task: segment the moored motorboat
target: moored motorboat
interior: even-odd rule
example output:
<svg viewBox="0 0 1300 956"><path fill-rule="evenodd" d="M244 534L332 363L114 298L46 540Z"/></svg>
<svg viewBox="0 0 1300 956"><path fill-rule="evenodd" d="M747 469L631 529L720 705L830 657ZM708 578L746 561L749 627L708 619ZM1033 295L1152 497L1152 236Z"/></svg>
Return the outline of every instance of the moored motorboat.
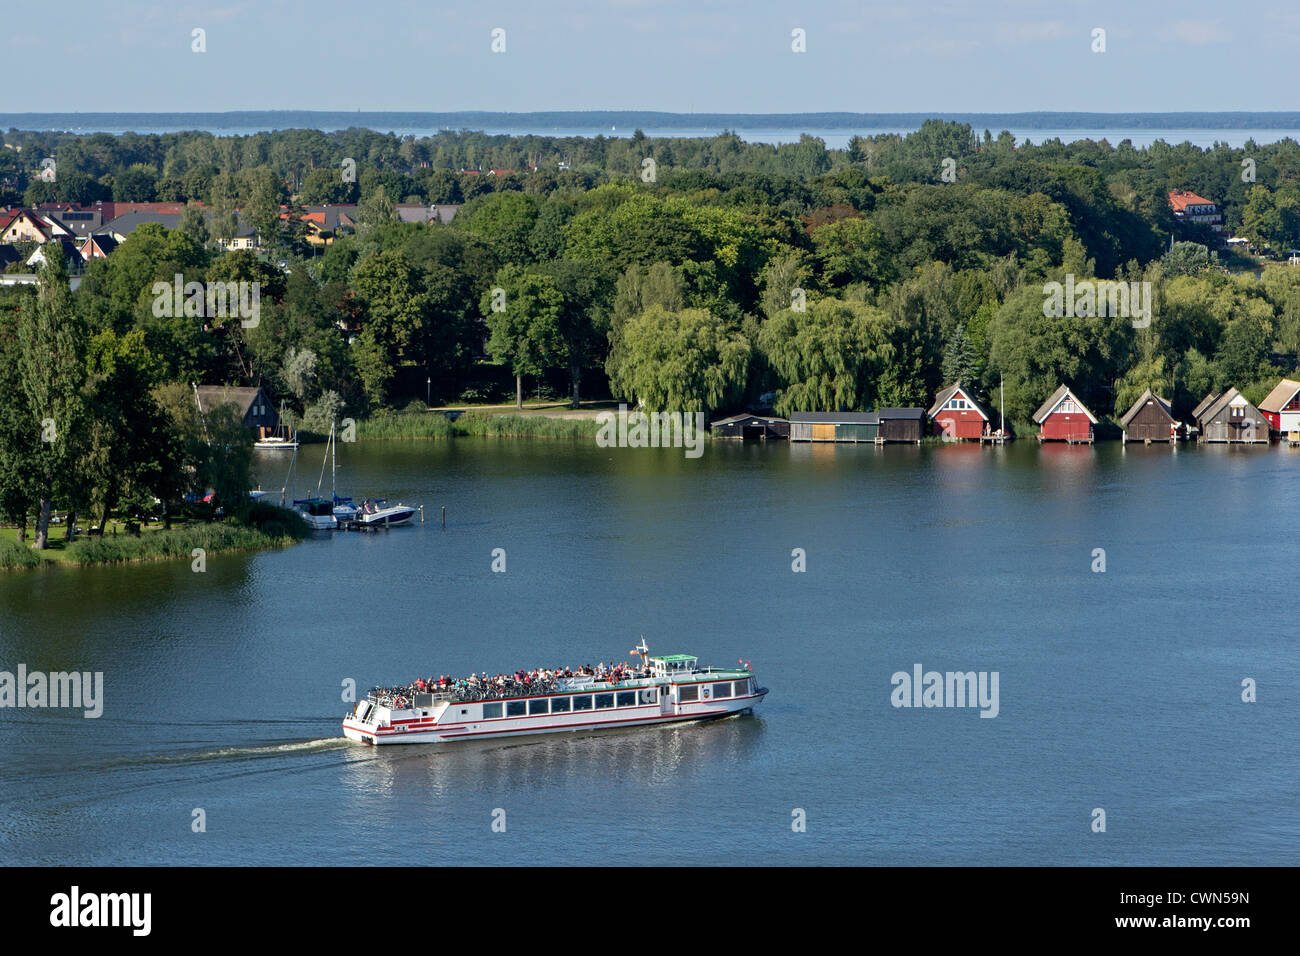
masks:
<svg viewBox="0 0 1300 956"><path fill-rule="evenodd" d="M429 743L640 726L717 718L750 711L769 691L759 686L747 663L735 668L699 667L697 657L681 654L650 657L644 641L632 652L641 658L640 667L614 668L602 674L546 671L518 672L511 678L421 681L399 688L375 688L346 715L342 724L345 738L366 744Z"/></svg>
<svg viewBox="0 0 1300 956"><path fill-rule="evenodd" d="M384 498L366 498L355 516L355 521L363 525L372 527L401 525L410 523L416 513L416 508L399 504L391 507Z"/></svg>
<svg viewBox="0 0 1300 956"><path fill-rule="evenodd" d="M317 497L303 499L298 499L293 501L294 508L314 530L330 530L336 528L338 523L333 511L333 504L329 500Z"/></svg>

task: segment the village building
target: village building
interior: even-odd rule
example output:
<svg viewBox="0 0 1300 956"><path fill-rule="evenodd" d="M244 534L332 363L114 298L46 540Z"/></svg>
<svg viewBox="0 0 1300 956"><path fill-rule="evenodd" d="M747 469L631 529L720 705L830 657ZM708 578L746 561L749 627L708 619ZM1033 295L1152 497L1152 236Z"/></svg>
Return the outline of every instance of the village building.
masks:
<svg viewBox="0 0 1300 956"><path fill-rule="evenodd" d="M783 418L745 413L733 416L709 423L712 435L717 438L734 438L748 440L784 439L790 438L790 422Z"/></svg>
<svg viewBox="0 0 1300 956"><path fill-rule="evenodd" d="M1224 228L1222 214L1215 203L1187 190L1174 190L1169 193L1169 202L1177 222L1207 225L1217 233L1222 233Z"/></svg>
<svg viewBox="0 0 1300 956"><path fill-rule="evenodd" d="M1284 378L1258 406L1268 422L1272 431L1284 435L1300 434L1300 383Z"/></svg>
<svg viewBox="0 0 1300 956"><path fill-rule="evenodd" d="M928 413L934 433L950 440L979 439L990 429L990 416L969 391L959 382L940 391Z"/></svg>
<svg viewBox="0 0 1300 956"><path fill-rule="evenodd" d="M80 248L80 254L85 261L98 258L106 258L119 244L113 236L106 234L92 234L85 239Z"/></svg>
<svg viewBox="0 0 1300 956"><path fill-rule="evenodd" d="M1209 393L1193 412L1199 431L1199 441L1211 443L1269 443L1269 423L1261 411L1251 403L1234 387L1221 393Z"/></svg>
<svg viewBox="0 0 1300 956"><path fill-rule="evenodd" d="M45 263L48 251L57 245L62 249L66 268L73 272L79 272L84 261L74 240L67 236L59 236L37 247L26 260L26 265L34 271Z"/></svg>
<svg viewBox="0 0 1300 956"><path fill-rule="evenodd" d="M1181 435L1184 426L1175 416L1168 401L1156 395L1148 388L1119 420L1123 429L1122 438L1123 443L1140 441L1147 444L1154 442L1176 442Z"/></svg>
<svg viewBox="0 0 1300 956"><path fill-rule="evenodd" d="M791 441L875 443L878 439L880 416L874 412L796 412L791 414L789 421L789 437Z"/></svg>
<svg viewBox="0 0 1300 956"><path fill-rule="evenodd" d="M1094 428L1098 420L1067 386L1061 385L1034 414L1033 421L1040 426L1039 441L1065 441L1069 443L1092 443L1094 439Z"/></svg>
<svg viewBox="0 0 1300 956"><path fill-rule="evenodd" d="M263 387L200 386L195 388L195 396L200 413L206 414L220 405L227 404L234 406L241 416L244 426L255 431L255 440L263 440L277 436L280 429L280 417Z"/></svg>

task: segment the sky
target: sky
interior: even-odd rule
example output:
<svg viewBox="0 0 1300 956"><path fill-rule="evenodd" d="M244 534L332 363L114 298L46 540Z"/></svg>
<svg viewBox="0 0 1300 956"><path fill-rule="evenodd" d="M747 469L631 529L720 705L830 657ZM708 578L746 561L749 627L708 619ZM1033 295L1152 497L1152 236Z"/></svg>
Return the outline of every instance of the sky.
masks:
<svg viewBox="0 0 1300 956"><path fill-rule="evenodd" d="M500 111L642 109L676 112L929 112L1294 110L1300 108L1293 65L1300 49L1300 6L1272 0L1251 3L1147 0L1034 2L1030 0L795 2L772 0L460 0L450 3L410 0L171 0L60 0L6 5L4 20L8 49L34 51L49 65L5 86L0 113L186 111L269 109ZM504 52L492 52L494 29L504 31ZM806 52L794 53L794 30L803 30ZM194 30L203 30L205 52L195 52ZM1097 29L1104 30L1105 52L1095 51Z"/></svg>

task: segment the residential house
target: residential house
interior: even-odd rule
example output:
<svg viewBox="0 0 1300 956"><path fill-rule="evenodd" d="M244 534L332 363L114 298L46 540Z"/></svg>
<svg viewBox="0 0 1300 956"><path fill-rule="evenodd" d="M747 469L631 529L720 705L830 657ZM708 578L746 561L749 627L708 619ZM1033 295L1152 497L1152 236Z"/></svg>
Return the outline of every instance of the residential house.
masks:
<svg viewBox="0 0 1300 956"><path fill-rule="evenodd" d="M1215 203L1192 192L1184 190L1177 190L1169 192L1169 202L1176 220L1185 223L1195 223L1209 226L1217 233L1223 232L1223 216Z"/></svg>

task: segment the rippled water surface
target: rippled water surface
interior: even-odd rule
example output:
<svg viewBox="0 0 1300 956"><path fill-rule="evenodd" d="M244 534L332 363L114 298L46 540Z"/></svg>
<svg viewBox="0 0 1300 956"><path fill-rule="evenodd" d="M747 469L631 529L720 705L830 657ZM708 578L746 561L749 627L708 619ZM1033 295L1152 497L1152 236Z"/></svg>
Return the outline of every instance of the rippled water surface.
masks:
<svg viewBox="0 0 1300 956"><path fill-rule="evenodd" d="M674 450L607 450L586 442L457 440L340 446L340 491L426 505L426 524L374 534L323 534L286 551L210 558L202 575L184 561L111 568L0 574L0 669L103 671L106 704L99 720L57 710L0 709L0 856L13 863L482 863L1023 863L1296 864L1300 833L1300 668L1290 574L1300 525L1300 452L1274 449L1069 447L709 445L699 461ZM435 673L622 660L643 633L653 653L686 651L718 665L748 658L770 694L753 715L705 724L462 744L366 748L340 738L343 681L364 687ZM999 672L999 715L991 720L971 708L893 708L891 675L923 669ZM263 487L280 489L288 458L277 452L258 459ZM298 471L314 483L322 448L305 447ZM1241 702L1243 679L1257 681L1258 703ZM491 572L492 549L506 549L507 572ZM1106 833L1091 832L1093 808L1106 810ZM792 572L794 548L805 550L807 572ZM192 832L195 809L205 814L207 832ZM496 809L505 810L505 833L492 830ZM806 833L791 828L796 809L806 815Z"/></svg>

